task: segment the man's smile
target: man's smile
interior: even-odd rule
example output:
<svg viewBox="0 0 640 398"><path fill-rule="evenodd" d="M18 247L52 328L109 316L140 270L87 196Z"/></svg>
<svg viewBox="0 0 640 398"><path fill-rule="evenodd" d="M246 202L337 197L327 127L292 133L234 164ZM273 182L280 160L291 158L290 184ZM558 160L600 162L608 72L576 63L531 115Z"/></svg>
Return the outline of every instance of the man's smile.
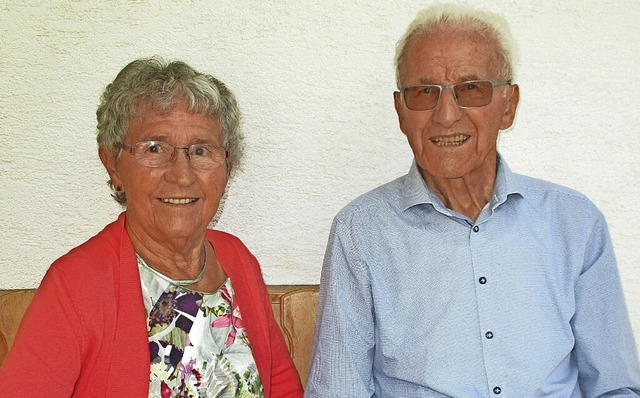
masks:
<svg viewBox="0 0 640 398"><path fill-rule="evenodd" d="M463 144L469 139L469 135L458 134L458 135L442 137L437 137L429 140L437 146L458 146Z"/></svg>

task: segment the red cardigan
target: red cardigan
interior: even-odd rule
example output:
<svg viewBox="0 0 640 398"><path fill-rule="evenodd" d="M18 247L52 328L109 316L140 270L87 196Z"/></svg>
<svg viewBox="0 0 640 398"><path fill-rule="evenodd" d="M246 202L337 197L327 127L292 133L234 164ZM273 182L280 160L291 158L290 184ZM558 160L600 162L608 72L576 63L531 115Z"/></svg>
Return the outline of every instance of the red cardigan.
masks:
<svg viewBox="0 0 640 398"><path fill-rule="evenodd" d="M125 212L119 218L94 237L54 262L47 272L24 317L11 350L0 370L0 395L22 396L31 398L46 397L133 397L148 397L150 366L146 320L135 253L124 226ZM282 334L274 319L267 290L262 277L258 262L238 238L224 232L209 230L207 235L223 268L232 281L266 397L302 397L302 388L298 374L288 353Z"/></svg>

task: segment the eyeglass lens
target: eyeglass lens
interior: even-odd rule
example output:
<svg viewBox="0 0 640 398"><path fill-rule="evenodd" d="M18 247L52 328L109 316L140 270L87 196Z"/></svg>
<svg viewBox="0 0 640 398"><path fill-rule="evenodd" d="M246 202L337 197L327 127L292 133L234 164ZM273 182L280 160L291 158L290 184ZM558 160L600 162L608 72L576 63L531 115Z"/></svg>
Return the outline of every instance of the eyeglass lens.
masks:
<svg viewBox="0 0 640 398"><path fill-rule="evenodd" d="M165 142L153 141L141 142L135 145L132 150L138 162L144 166L153 167L159 167L164 165L171 161L175 156L177 150L186 150L191 164L196 167L204 169L211 169L216 168L222 165L226 158L226 151L224 148L209 144L195 144L188 147L175 147Z"/></svg>
<svg viewBox="0 0 640 398"><path fill-rule="evenodd" d="M457 84L452 86L426 85L408 87L403 90L405 103L410 110L431 110L437 107L442 91L442 87L452 87L455 98L459 106L466 107L481 107L487 105L491 102L493 91L493 84L489 81L471 81Z"/></svg>

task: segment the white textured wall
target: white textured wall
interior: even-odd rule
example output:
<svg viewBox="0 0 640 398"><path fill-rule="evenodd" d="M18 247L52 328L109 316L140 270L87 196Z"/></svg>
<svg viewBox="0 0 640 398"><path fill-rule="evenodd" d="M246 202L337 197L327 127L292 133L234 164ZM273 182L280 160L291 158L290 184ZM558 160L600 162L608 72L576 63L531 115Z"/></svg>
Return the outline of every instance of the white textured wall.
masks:
<svg viewBox="0 0 640 398"><path fill-rule="evenodd" d="M317 283L332 216L353 197L408 171L411 155L397 124L392 101L394 82L392 59L395 42L422 4L410 0L362 1L113 1L7 0L0 7L0 288L35 287L52 261L100 230L121 211L109 195L95 145L95 110L100 93L124 65L135 58L157 54L181 59L224 80L237 94L244 114L244 128L249 144L246 166L233 183L219 228L238 234L261 261L267 283L292 284ZM640 8L635 0L620 0L543 2L485 0L473 2L505 13L522 50L518 66L522 100L515 126L501 137L501 150L514 170L571 186L587 194L603 210L610 225L632 321L640 338L640 234L638 202L640 195L640 84L638 79Z"/></svg>

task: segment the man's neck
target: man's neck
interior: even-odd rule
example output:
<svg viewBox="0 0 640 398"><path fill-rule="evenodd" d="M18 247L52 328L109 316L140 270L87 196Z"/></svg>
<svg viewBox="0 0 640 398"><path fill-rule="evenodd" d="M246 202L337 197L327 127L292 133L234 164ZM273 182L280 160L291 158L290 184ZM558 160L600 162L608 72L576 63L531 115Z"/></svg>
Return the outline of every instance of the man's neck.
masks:
<svg viewBox="0 0 640 398"><path fill-rule="evenodd" d="M423 170L420 171L426 183L441 200L448 209L455 211L466 216L475 221L478 217L485 206L490 201L493 194L495 184L497 167L495 161L492 166L458 178L441 178L430 175Z"/></svg>

